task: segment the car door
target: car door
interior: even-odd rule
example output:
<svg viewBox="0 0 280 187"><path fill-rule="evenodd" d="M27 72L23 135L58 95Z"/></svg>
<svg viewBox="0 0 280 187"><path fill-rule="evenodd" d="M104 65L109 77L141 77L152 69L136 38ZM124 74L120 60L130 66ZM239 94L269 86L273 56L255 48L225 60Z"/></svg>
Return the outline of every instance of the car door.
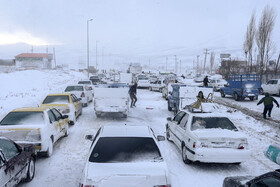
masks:
<svg viewBox="0 0 280 187"><path fill-rule="evenodd" d="M176 132L175 130L176 135L180 141L180 146L181 144L181 142L185 140L187 136L186 131L187 124L189 116L189 114L185 113L185 114L178 124L176 126Z"/></svg>
<svg viewBox="0 0 280 187"><path fill-rule="evenodd" d="M25 168L27 165L27 164L26 160L23 161L21 160L26 158L21 158L22 156L20 151L16 145L15 143L10 140L6 139L3 140L1 140L1 146L2 152L6 160L4 163L3 167L6 178L5 176L7 186L14 186L18 184L21 181L25 174ZM21 162L18 161L20 160ZM2 168L1 171L2 173Z"/></svg>
<svg viewBox="0 0 280 187"><path fill-rule="evenodd" d="M10 181L11 177L11 172L6 172L7 170L7 166L5 157L1 149L0 151L0 186L6 186L10 185L7 183Z"/></svg>
<svg viewBox="0 0 280 187"><path fill-rule="evenodd" d="M78 116L81 110L80 108L82 107L82 104L77 97L73 94L71 94L71 99L73 104L75 108L76 118ZM81 107L80 105L81 103Z"/></svg>
<svg viewBox="0 0 280 187"><path fill-rule="evenodd" d="M180 147L181 142L179 138L176 133L177 126L181 121L185 114L185 112L181 111L176 114L178 115L175 115L173 119L170 121L169 122L170 135L175 144L179 147Z"/></svg>
<svg viewBox="0 0 280 187"><path fill-rule="evenodd" d="M48 110L47 113L49 117L50 123L48 125L49 135L47 136L51 137L53 134L54 140L54 142L58 139L60 130L59 123L56 119L52 111L50 110Z"/></svg>
<svg viewBox="0 0 280 187"><path fill-rule="evenodd" d="M54 108L50 110L53 112L53 113L57 122L58 128L57 127L58 132L55 134L57 134L57 138L59 138L64 134L63 132L65 131L66 125L65 119L63 119L61 113L59 112Z"/></svg>

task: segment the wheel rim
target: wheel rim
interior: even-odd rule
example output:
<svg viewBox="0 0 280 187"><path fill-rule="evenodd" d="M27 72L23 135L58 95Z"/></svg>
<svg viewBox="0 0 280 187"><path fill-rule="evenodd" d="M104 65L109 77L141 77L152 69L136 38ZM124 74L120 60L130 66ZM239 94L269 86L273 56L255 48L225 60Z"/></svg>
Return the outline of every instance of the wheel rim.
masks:
<svg viewBox="0 0 280 187"><path fill-rule="evenodd" d="M29 168L28 173L29 171L29 177L32 178L33 178L34 173L35 169L35 166L34 161L32 158L29 164Z"/></svg>

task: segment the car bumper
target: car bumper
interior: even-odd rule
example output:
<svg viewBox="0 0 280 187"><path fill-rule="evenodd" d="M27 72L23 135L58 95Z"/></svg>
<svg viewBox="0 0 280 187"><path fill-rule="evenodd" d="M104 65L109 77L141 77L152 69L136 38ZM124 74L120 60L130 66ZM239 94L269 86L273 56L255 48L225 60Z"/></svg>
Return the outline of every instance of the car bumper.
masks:
<svg viewBox="0 0 280 187"><path fill-rule="evenodd" d="M15 141L18 145L20 145L24 147L26 145L33 145L35 148L35 152L41 152L45 150L42 150L42 146L41 142L29 142Z"/></svg>
<svg viewBox="0 0 280 187"><path fill-rule="evenodd" d="M104 113L127 113L128 111L128 107L124 108L116 107L104 107L100 108L95 108L96 113L97 112Z"/></svg>
<svg viewBox="0 0 280 187"><path fill-rule="evenodd" d="M245 149L241 149L221 148L196 148L193 153L188 152L187 154L189 159L193 161L205 162L210 163L236 163L243 162L249 159L251 154L250 150Z"/></svg>

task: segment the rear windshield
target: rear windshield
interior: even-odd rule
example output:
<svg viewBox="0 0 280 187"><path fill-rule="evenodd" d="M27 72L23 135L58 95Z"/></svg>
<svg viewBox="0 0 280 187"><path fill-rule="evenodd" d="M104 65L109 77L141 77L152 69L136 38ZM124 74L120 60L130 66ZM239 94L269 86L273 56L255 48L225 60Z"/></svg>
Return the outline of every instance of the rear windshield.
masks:
<svg viewBox="0 0 280 187"><path fill-rule="evenodd" d="M89 161L92 162L104 163L111 162L133 162L148 161L146 160L152 161L161 157L159 150L156 144L152 138L134 137L101 137L96 144L90 156Z"/></svg>
<svg viewBox="0 0 280 187"><path fill-rule="evenodd" d="M65 92L76 91L83 91L83 86L68 86L65 90Z"/></svg>
<svg viewBox="0 0 280 187"><path fill-rule="evenodd" d="M191 128L191 130L204 129L213 129L217 128L224 129L233 130L237 130L237 129L234 125L228 118L224 117L204 117L206 118L198 117L193 117Z"/></svg>
<svg viewBox="0 0 280 187"><path fill-rule="evenodd" d="M78 84L83 84L90 85L92 83L89 81L79 81Z"/></svg>
<svg viewBox="0 0 280 187"><path fill-rule="evenodd" d="M138 80L149 80L149 78L145 77L139 77Z"/></svg>
<svg viewBox="0 0 280 187"><path fill-rule="evenodd" d="M43 125L44 123L44 117L43 112L10 112L0 123L1 126L10 125Z"/></svg>
<svg viewBox="0 0 280 187"><path fill-rule="evenodd" d="M43 102L43 104L59 103L69 103L69 96L65 95L60 95L56 96L47 96Z"/></svg>

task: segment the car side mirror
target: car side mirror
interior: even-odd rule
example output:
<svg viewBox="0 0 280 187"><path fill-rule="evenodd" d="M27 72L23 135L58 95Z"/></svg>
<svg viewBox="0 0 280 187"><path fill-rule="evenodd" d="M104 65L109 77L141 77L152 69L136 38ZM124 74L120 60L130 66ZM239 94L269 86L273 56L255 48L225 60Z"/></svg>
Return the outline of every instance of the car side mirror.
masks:
<svg viewBox="0 0 280 187"><path fill-rule="evenodd" d="M165 141L165 137L160 135L158 135L157 138L158 141Z"/></svg>
<svg viewBox="0 0 280 187"><path fill-rule="evenodd" d="M69 117L68 115L64 115L63 114L62 119L65 119Z"/></svg>
<svg viewBox="0 0 280 187"><path fill-rule="evenodd" d="M81 98L77 99L80 101L83 99Z"/></svg>
<svg viewBox="0 0 280 187"><path fill-rule="evenodd" d="M93 141L94 137L93 135L86 135L85 138L87 140Z"/></svg>
<svg viewBox="0 0 280 187"><path fill-rule="evenodd" d="M19 145L17 146L19 151L20 152L21 152L25 149L21 146Z"/></svg>
<svg viewBox="0 0 280 187"><path fill-rule="evenodd" d="M171 117L167 117L167 121L172 121L172 118Z"/></svg>

